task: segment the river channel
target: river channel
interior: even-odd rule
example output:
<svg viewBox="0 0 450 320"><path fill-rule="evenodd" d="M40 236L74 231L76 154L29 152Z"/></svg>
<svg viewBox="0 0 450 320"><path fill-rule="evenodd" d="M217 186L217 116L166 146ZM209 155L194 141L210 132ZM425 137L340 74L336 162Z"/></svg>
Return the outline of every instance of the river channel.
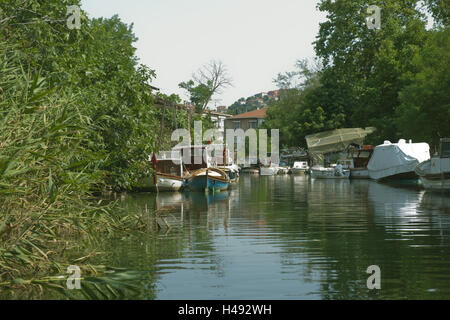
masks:
<svg viewBox="0 0 450 320"><path fill-rule="evenodd" d="M426 192L422 189L382 184L368 180L312 180L307 176L278 176L266 177L242 175L238 185L227 192L215 193L181 193L135 194L127 196L120 204L130 213L141 210L152 212L156 209L172 227L158 229L138 238L119 239L110 244L109 264L116 267L142 271L147 275L137 282L141 290L132 299L444 299L450 299L450 196ZM367 268L373 265L380 266L381 289L367 289Z"/></svg>

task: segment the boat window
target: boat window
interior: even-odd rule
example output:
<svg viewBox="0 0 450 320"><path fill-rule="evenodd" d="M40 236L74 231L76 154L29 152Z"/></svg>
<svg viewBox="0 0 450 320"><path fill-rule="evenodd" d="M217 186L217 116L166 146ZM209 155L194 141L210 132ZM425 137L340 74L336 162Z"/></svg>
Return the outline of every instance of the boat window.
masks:
<svg viewBox="0 0 450 320"><path fill-rule="evenodd" d="M366 158L370 157L371 152L369 151L360 151L359 156L359 157Z"/></svg>

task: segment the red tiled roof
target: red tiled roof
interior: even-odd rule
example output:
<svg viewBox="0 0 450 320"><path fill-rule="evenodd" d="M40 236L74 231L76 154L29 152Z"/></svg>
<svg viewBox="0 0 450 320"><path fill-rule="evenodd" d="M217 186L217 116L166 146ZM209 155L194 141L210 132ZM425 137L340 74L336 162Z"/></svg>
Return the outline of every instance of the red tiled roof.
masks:
<svg viewBox="0 0 450 320"><path fill-rule="evenodd" d="M267 107L264 107L264 108L257 110L252 111L240 114L233 116L233 118L231 119L240 118L265 118L267 109Z"/></svg>

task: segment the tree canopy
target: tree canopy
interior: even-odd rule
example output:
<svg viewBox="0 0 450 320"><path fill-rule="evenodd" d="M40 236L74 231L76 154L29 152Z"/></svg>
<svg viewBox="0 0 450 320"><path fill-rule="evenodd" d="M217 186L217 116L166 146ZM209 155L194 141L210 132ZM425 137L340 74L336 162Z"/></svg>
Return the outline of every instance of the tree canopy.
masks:
<svg viewBox="0 0 450 320"><path fill-rule="evenodd" d="M435 145L441 137L450 136L448 123L450 123L448 99L449 78L448 67L448 27L445 23L448 15L447 5L439 1L425 1L425 8L420 7L421 1L403 1L389 0L372 2L381 8L381 28L372 30L366 25L368 2L361 0L321 0L318 5L319 10L327 13L327 20L320 24L319 32L314 43L317 57L322 67L313 70L300 61L296 66L296 70L278 75L276 82L280 88L290 87L290 94L285 96L268 114L266 125L270 127L280 126L286 137L280 139L289 146L305 145L304 136L313 132L344 127L376 127L377 131L368 137L367 142L377 144L387 139L394 140L405 138L423 141ZM435 27L429 31L426 27L427 19L423 9L428 10L435 18ZM292 78L299 75L308 81L292 86L290 82ZM420 133L416 126L421 126Z"/></svg>

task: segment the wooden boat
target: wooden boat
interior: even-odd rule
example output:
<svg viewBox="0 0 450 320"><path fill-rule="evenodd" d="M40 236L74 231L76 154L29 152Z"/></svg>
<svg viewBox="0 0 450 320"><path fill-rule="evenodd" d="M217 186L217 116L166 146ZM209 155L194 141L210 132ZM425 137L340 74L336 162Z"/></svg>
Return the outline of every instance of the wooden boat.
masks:
<svg viewBox="0 0 450 320"><path fill-rule="evenodd" d="M194 171L190 173L190 175L186 177L185 181L185 185L188 190L193 191L214 191L212 192L228 190L230 179L228 176L223 170L216 168L202 168Z"/></svg>
<svg viewBox="0 0 450 320"><path fill-rule="evenodd" d="M309 162L303 161L296 161L298 162L294 162L294 164L292 168L291 169L291 173L294 174L307 174L305 173L309 170L308 163Z"/></svg>
<svg viewBox="0 0 450 320"><path fill-rule="evenodd" d="M374 151L374 147L369 145L365 145L361 146L353 144L348 148L347 158L338 161L338 163L343 165L343 167L350 170L350 178L355 179L369 179L369 170L367 169L367 165Z"/></svg>
<svg viewBox="0 0 450 320"><path fill-rule="evenodd" d="M327 168L319 166L312 167L310 171L311 178L316 179L348 179L350 175L350 170L348 169L343 169L342 165L337 164L339 165L337 165L333 167Z"/></svg>
<svg viewBox="0 0 450 320"><path fill-rule="evenodd" d="M450 138L442 138L440 142L439 155L435 156L430 159L420 163L415 169L416 174L418 175L425 189L429 190L450 191Z"/></svg>
<svg viewBox="0 0 450 320"><path fill-rule="evenodd" d="M171 151L164 151L157 154L153 154L151 160L153 167L155 171L154 179L154 183L157 191L177 191L182 188L184 179L183 174L182 160L177 152L173 156Z"/></svg>

